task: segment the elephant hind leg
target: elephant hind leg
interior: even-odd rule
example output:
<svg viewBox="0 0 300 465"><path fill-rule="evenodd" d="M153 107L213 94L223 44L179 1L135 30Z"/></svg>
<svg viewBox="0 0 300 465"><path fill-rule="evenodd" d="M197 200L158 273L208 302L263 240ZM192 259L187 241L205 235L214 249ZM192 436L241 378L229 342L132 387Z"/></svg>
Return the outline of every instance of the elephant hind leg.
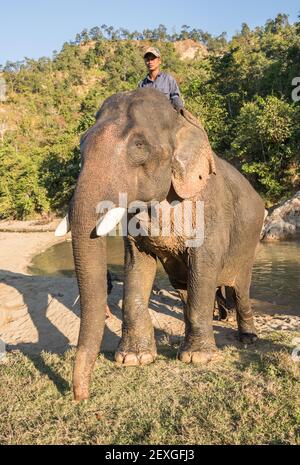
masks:
<svg viewBox="0 0 300 465"><path fill-rule="evenodd" d="M234 296L236 305L237 317L237 321L240 341L246 344L253 343L258 339L256 331L254 324L253 312L251 306L249 292L250 292L250 288L252 271L252 267L240 273L238 277L234 286Z"/></svg>
<svg viewBox="0 0 300 465"><path fill-rule="evenodd" d="M218 304L214 306L218 309L218 319L222 321L229 321L235 319L236 311L236 299L235 292L233 288L228 286L222 286L217 289L216 296L216 304Z"/></svg>

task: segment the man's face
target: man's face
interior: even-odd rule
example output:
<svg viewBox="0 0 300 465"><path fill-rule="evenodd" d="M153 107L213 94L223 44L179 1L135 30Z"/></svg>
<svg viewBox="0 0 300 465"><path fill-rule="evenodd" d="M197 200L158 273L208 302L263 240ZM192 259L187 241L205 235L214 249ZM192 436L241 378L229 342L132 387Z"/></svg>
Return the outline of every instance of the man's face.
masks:
<svg viewBox="0 0 300 465"><path fill-rule="evenodd" d="M150 53L146 55L144 59L146 66L149 72L158 70L160 67L161 62L161 58L159 57L157 57L151 53Z"/></svg>

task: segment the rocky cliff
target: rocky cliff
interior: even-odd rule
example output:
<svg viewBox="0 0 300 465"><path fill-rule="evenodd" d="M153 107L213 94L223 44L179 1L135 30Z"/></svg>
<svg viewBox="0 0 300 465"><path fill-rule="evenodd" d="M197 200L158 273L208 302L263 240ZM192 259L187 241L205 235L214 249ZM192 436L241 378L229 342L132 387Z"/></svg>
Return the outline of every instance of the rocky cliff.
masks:
<svg viewBox="0 0 300 465"><path fill-rule="evenodd" d="M298 191L293 198L282 203L267 216L262 233L262 241L273 241L288 240L300 238L300 191Z"/></svg>

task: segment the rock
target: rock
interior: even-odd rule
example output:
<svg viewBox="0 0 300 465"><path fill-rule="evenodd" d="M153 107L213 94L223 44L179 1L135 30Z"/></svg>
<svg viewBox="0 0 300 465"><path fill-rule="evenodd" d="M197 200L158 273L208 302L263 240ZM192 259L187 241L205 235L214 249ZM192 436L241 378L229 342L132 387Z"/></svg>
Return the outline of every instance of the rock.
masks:
<svg viewBox="0 0 300 465"><path fill-rule="evenodd" d="M177 53L178 53L181 60L192 60L200 57L202 58L208 56L209 53L206 47L202 44L191 39L186 39L186 40L174 42L174 47Z"/></svg>
<svg viewBox="0 0 300 465"><path fill-rule="evenodd" d="M262 241L278 241L295 239L300 236L300 191L298 191L293 198L283 203L273 210L273 212L266 218L262 232Z"/></svg>

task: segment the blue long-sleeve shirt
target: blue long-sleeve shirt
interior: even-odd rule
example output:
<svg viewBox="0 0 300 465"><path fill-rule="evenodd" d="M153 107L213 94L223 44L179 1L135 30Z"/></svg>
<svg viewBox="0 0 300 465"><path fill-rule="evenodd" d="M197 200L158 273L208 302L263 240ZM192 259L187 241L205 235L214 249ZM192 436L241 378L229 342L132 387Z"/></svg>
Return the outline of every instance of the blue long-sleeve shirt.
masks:
<svg viewBox="0 0 300 465"><path fill-rule="evenodd" d="M179 88L175 79L170 75L164 72L160 72L157 76L155 80L153 81L147 76L139 83L138 87L140 88L147 87L151 87L156 89L164 93L171 102L173 106L177 109L183 108L184 106L180 96Z"/></svg>

